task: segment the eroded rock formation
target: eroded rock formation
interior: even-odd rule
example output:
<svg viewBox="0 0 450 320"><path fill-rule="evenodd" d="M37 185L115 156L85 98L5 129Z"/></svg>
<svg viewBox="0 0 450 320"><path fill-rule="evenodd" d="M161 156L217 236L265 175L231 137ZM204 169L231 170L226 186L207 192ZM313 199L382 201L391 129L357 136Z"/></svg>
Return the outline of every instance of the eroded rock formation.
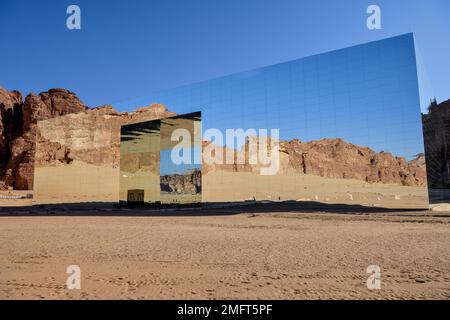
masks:
<svg viewBox="0 0 450 320"><path fill-rule="evenodd" d="M33 180L36 139L36 125L38 121L44 120L84 110L87 108L74 93L64 89L52 89L47 92L43 92L38 95L30 94L22 102L22 95L16 91L9 92L1 87L0 90L0 189L12 188L18 190L29 190L33 189Z"/></svg>
<svg viewBox="0 0 450 320"><path fill-rule="evenodd" d="M161 176L160 183L161 191L164 192L182 194L197 194L201 192L201 170L195 169L190 172L183 174L174 174Z"/></svg>
<svg viewBox="0 0 450 320"><path fill-rule="evenodd" d="M117 112L111 105L90 109L85 106L74 93L63 89L52 89L39 95L29 94L23 102L20 92L15 91L9 92L0 87L0 189L11 188L19 190L29 190L33 188L33 178L34 166L51 166L69 164L74 161L117 168L120 164L120 129L121 125L175 116L163 104L153 104L130 113ZM355 179L371 183L389 183L407 186L426 186L426 172L423 157L409 162L404 159L385 152L376 153L369 148L355 145L339 139L324 139L316 141L305 142L295 139L288 142L284 141L280 142L280 173L293 173L308 174L337 179ZM250 165L247 158L244 164L208 165L204 162L202 170L203 174L213 171L250 172L259 172L260 166ZM177 177L168 179L165 184L169 190L177 191L181 185L189 185L187 189L194 191L197 187L197 172L191 177ZM144 162L152 166L153 159L142 158ZM36 140L39 146L36 151Z"/></svg>
<svg viewBox="0 0 450 320"><path fill-rule="evenodd" d="M4 180L6 168L11 157L10 142L15 139L20 131L22 131L22 97L20 93L16 91L9 92L1 87L0 88L0 190L7 188Z"/></svg>
<svg viewBox="0 0 450 320"><path fill-rule="evenodd" d="M158 119L176 115L175 113L171 112L163 105L155 103L149 106L137 109L134 113L118 112L111 106L106 106L90 109L63 117L55 118L49 121L41 121L38 125L37 137L38 147L36 154L36 166L49 166L66 163L70 163L75 160L88 164L101 165L118 168L120 161L120 129L122 125ZM151 166L154 159L149 154L143 154L142 161ZM124 162L128 170L133 171L134 158Z"/></svg>
<svg viewBox="0 0 450 320"><path fill-rule="evenodd" d="M119 113L111 106L106 106L90 109L72 92L64 89L51 89L38 95L31 93L23 100L22 95L17 91L8 91L0 86L0 189L33 190L34 169L35 163L49 165L60 163L70 164L73 160L78 160L92 164L105 164L119 166L120 126L124 124L162 118L174 115L163 104L153 104L147 107L142 107L131 113ZM46 137L41 136L39 127L43 128L46 133ZM36 154L36 141L39 141L40 147ZM68 118L60 116L71 114ZM56 121L43 121L51 119Z"/></svg>
<svg viewBox="0 0 450 320"><path fill-rule="evenodd" d="M325 139L307 142L301 142L298 138L288 142L284 141L279 142L280 152L280 163L278 173L295 173L315 175L328 178L343 179L355 179L370 183L388 183L406 186L426 186L426 169L422 154L417 159L408 162L402 157L396 157L386 152L377 153L370 148L355 145L340 139ZM250 164L248 156L249 142L245 147L246 153L245 164L237 164L211 165L203 164L203 174L213 171L244 172L259 173L261 166ZM223 160L227 151L220 148L218 152L224 152ZM209 143L205 141L204 146Z"/></svg>

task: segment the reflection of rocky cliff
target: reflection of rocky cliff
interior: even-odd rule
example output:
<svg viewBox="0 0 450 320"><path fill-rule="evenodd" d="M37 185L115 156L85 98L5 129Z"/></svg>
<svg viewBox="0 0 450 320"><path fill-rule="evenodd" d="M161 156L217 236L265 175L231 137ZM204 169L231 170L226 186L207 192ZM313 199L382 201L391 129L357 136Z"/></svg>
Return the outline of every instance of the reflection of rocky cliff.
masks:
<svg viewBox="0 0 450 320"><path fill-rule="evenodd" d="M161 176L160 181L161 191L164 192L182 194L197 194L201 193L201 170L195 169L191 171L184 174L174 174Z"/></svg>
<svg viewBox="0 0 450 320"><path fill-rule="evenodd" d="M131 113L121 113L108 106L90 109L83 104L74 93L63 89L51 89L38 95L30 94L22 102L22 95L16 91L9 92L0 87L0 189L13 188L17 190L33 190L34 165L47 165L68 164L76 160L86 163L100 165L104 164L115 167L119 167L120 126L124 124L162 118L176 114L169 112L165 106L156 104L138 109ZM36 151L36 140L39 147Z"/></svg>
<svg viewBox="0 0 450 320"><path fill-rule="evenodd" d="M75 160L90 164L99 165L105 165L111 167L119 167L120 151L120 127L125 124L157 119L174 115L176 114L168 111L166 107L160 104L153 104L148 107L141 108L134 112L128 113L117 112L112 106L107 106L91 109L64 117L55 118L50 121L43 121L38 124L39 129L37 135L38 143L38 147L36 155L36 165L43 165L48 166ZM141 160L146 165L151 166L151 162L150 155L144 154ZM124 158L124 164L133 167L133 163L129 163Z"/></svg>
<svg viewBox="0 0 450 320"><path fill-rule="evenodd" d="M297 139L288 142L284 141L280 142L280 164L279 173L292 173L309 174L327 178L344 179L355 179L370 183L389 183L407 186L426 186L426 170L422 154L415 160L409 162L401 157L396 157L389 153L383 152L377 153L367 147L358 146L339 139L325 139L307 142L302 142ZM250 165L247 156L245 165L209 165L203 164L203 174L222 170L230 172L248 172L259 173L259 165ZM244 147L248 150L248 144ZM209 143L204 141L204 145Z"/></svg>
<svg viewBox="0 0 450 320"><path fill-rule="evenodd" d="M0 87L0 189L13 188L19 190L29 190L33 188L34 157L35 149L36 123L39 121L71 113L86 110L85 106L74 93L63 89L52 89L47 92L40 93L39 95L29 94L23 102L21 93L15 91L9 92ZM65 150L58 150L59 157L65 158Z"/></svg>
<svg viewBox="0 0 450 320"><path fill-rule="evenodd" d="M51 166L62 164L69 164L76 160L84 163L119 168L120 125L163 118L176 115L161 104L154 104L131 113L119 113L111 106L89 109L72 92L62 89L52 89L38 95L30 94L22 102L22 95L17 91L9 92L0 87L0 189L11 187L17 189L32 189L34 165ZM426 172L424 162L419 160L407 162L404 158L394 156L386 152L377 153L366 147L357 146L339 139L325 139L317 141L303 142L295 139L289 142L280 142L280 173L294 172L332 178L355 179L371 183L391 183L408 186L426 186ZM442 173L448 172L449 155L448 134L443 136L442 131L433 128L449 128L449 100L438 107L430 108L430 115L424 115L425 136L430 178L445 177ZM199 187L195 179L199 179L195 174L191 177L182 175L167 177L167 185L176 192L183 184L189 192L196 191ZM248 172L259 172L259 167L248 163L241 165L203 165L203 174L213 171ZM152 167L153 160L150 155L142 155L138 163L124 159L123 166L130 166L130 170L141 165ZM38 145L37 151L35 140Z"/></svg>
<svg viewBox="0 0 450 320"><path fill-rule="evenodd" d="M288 142L283 142L280 149L282 153L282 164L299 168L304 174L312 174L330 178L356 179L371 183L389 183L407 186L426 186L426 171L425 166L413 161L407 162L403 157L396 157L389 153L383 152L377 153L367 147L358 146L339 139L322 139L322 140L305 143L295 140Z"/></svg>
<svg viewBox="0 0 450 320"><path fill-rule="evenodd" d="M446 189L450 188L450 100L438 104L435 99L429 106L428 113L422 115L423 125L424 131L425 149L427 160L427 168L429 187L436 189Z"/></svg>

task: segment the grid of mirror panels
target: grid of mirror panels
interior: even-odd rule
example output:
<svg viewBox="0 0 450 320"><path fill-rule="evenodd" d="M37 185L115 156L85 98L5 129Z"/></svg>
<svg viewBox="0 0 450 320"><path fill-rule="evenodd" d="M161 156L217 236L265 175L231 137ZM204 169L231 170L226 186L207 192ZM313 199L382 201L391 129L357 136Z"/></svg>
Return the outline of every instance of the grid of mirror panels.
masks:
<svg viewBox="0 0 450 320"><path fill-rule="evenodd" d="M150 101L164 104L172 111L182 115L198 109L202 112L203 133L212 128L225 133L226 129L279 129L281 142L289 142L298 140L304 143L312 143L327 139L339 139L347 143L369 149L382 157L389 152L398 163L411 162L424 152L414 41L412 33L396 37L347 48L211 80L181 87L142 98L126 105L133 110L134 104L141 105ZM274 177L265 177L218 166L203 175L203 201L212 202L278 199L283 200L307 200L323 202L341 202L366 206L412 207L424 207L428 205L426 182L402 186L402 182L390 183L391 179L376 184L369 181L349 179L329 179L318 174L306 175L282 172ZM381 177L388 168L381 168L375 174ZM219 146L229 147L225 141ZM414 180L415 173L409 173ZM398 169L396 175L402 175Z"/></svg>
<svg viewBox="0 0 450 320"><path fill-rule="evenodd" d="M153 203L172 204L196 203L201 202L201 175L202 171L201 154L201 112L187 114L163 119L122 126L121 130L120 163L120 202L134 205L155 204Z"/></svg>
<svg viewBox="0 0 450 320"><path fill-rule="evenodd" d="M120 202L135 204L154 203L160 201L160 177L159 173L160 153L160 121L150 121L140 123L122 126L121 131L120 158L120 193L119 191Z"/></svg>
<svg viewBox="0 0 450 320"><path fill-rule="evenodd" d="M202 198L201 188L202 174L201 149L201 112L186 114L175 117L166 118L161 120L160 135L160 181L160 193L161 203L166 204L173 204L196 203L201 202Z"/></svg>

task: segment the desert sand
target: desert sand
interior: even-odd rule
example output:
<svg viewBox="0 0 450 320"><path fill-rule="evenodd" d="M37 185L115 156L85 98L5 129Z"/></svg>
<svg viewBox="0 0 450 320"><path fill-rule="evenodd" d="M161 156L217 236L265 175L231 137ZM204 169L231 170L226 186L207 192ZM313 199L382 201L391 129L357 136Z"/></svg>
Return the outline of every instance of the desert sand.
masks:
<svg viewBox="0 0 450 320"><path fill-rule="evenodd" d="M275 207L269 209L250 207L155 212L147 210L116 209L59 211L55 209L29 209L14 212L3 208L0 212L0 299L450 299L450 212L414 211L366 212L331 210L327 213L317 209ZM66 267L77 264L81 269L81 290L66 289ZM367 288L367 267L374 264L381 268L381 289L372 291Z"/></svg>

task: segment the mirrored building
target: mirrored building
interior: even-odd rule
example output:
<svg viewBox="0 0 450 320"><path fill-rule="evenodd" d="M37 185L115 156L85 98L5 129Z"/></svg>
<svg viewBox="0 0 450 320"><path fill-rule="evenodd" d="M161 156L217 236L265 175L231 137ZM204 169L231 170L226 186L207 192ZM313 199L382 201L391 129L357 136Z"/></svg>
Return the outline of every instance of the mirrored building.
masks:
<svg viewBox="0 0 450 320"><path fill-rule="evenodd" d="M214 203L252 201L288 201L356 205L364 207L407 208L428 208L427 183L414 38L412 34L399 36L227 76L158 93L119 105L124 112L152 102L165 106L171 113L149 121L133 121L122 124L119 145L113 144L113 150L120 149L120 167L112 161L112 170L117 173L117 201L133 203ZM40 167L45 167L45 161L39 161Z"/></svg>
<svg viewBox="0 0 450 320"><path fill-rule="evenodd" d="M201 203L201 112L189 114L121 126L120 161L120 202L134 205L155 204L170 204Z"/></svg>

